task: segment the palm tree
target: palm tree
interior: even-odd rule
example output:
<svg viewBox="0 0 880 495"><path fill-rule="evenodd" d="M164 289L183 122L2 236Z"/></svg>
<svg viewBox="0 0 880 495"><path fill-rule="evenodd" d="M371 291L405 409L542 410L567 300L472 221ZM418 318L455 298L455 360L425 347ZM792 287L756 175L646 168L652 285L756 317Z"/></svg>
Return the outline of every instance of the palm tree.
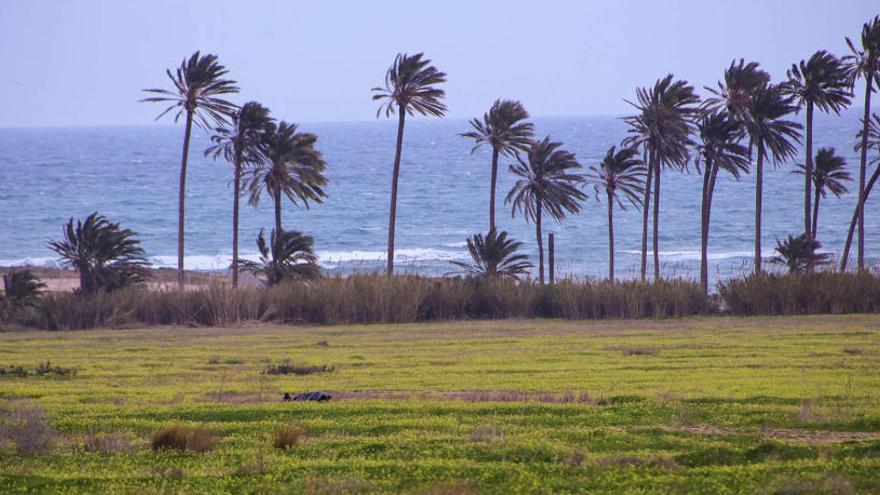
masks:
<svg viewBox="0 0 880 495"><path fill-rule="evenodd" d="M646 150L648 167L648 178L644 195L643 233L642 244L641 277L644 282L646 274L648 209L650 204L650 192L653 179L654 208L653 213L653 243L654 279L660 278L659 252L659 225L660 173L662 168L671 166L683 170L689 160L690 133L693 127L692 119L696 115L699 98L694 92L694 88L682 80L673 81L674 75L670 74L656 82L652 88L637 88L637 102L628 102L638 110L640 114L623 118L631 128L627 131L632 135L623 143L628 146L642 146Z"/></svg>
<svg viewBox="0 0 880 495"><path fill-rule="evenodd" d="M527 220L535 223L539 257L539 282L544 284L544 257L542 231L542 216L544 212L558 222L566 217L566 213L577 214L580 210L580 201L587 197L577 188L582 178L571 171L580 167L573 153L560 149L562 143L550 141L549 136L532 144L527 153L527 162L517 155L517 163L510 166L510 171L519 177L505 199L505 203L512 203L512 216L516 216L516 212L521 212Z"/></svg>
<svg viewBox="0 0 880 495"><path fill-rule="evenodd" d="M647 170L642 160L638 158L638 148L622 147L618 150L613 146L608 149L600 165L590 167L591 172L586 177L587 181L593 183L597 201L603 191L606 197L609 235L609 280L614 281L614 234L613 207L616 202L621 209L626 210L623 198L637 208L641 208L645 185Z"/></svg>
<svg viewBox="0 0 880 495"><path fill-rule="evenodd" d="M113 223L105 217L95 212L83 220L70 219L63 228L64 237L62 241L49 241L50 248L60 255L62 264L76 269L80 276L80 291L84 293L92 293L102 290L109 291L125 287L143 281L147 275L148 261L144 258L145 253L136 237L136 233L129 229L122 229L118 223Z"/></svg>
<svg viewBox="0 0 880 495"><path fill-rule="evenodd" d="M830 253L817 253L816 251L821 248L821 243L805 234L802 234L796 237L789 235L785 241L777 241L777 247L774 249L781 255L772 259L773 263L787 266L790 274L797 274L812 271L816 266L827 264L830 258Z"/></svg>
<svg viewBox="0 0 880 495"><path fill-rule="evenodd" d="M850 37L845 38L852 54L844 58L850 66L851 74L851 82L854 88L857 78L864 78L865 82L864 113L862 122L863 126L861 133L861 148L857 206L858 224L857 266L860 271L864 269L864 204L866 200L866 182L868 142L870 119L871 95L874 90L874 80L880 80L880 16L875 16L872 20L864 24L861 34L861 47L857 49ZM848 254L848 247L844 252L842 263L844 270Z"/></svg>
<svg viewBox="0 0 880 495"><path fill-rule="evenodd" d="M746 126L750 145L756 152L755 235L754 268L757 273L762 269L761 239L763 188L763 169L764 159L770 155L775 166L794 156L796 149L792 141L799 142L801 125L783 118L797 109L793 104L793 97L785 94L779 85L771 85L754 91L748 109L748 119Z"/></svg>
<svg viewBox="0 0 880 495"><path fill-rule="evenodd" d="M398 184L405 119L406 115L418 114L441 117L446 113L446 107L442 100L445 96L444 90L436 86L446 82L446 74L436 69L429 59L423 58L423 52L411 56L406 54L398 54L393 63L386 73L384 87L376 87L372 89L374 94L372 100L382 102L377 112L377 119L383 112L387 118L396 113L398 114L398 128L392 176L387 254L387 276L393 275L394 267L394 248Z"/></svg>
<svg viewBox="0 0 880 495"><path fill-rule="evenodd" d="M489 230L495 229L495 198L499 155L503 155L511 158L520 152L526 152L531 144L534 128L532 124L526 121L529 117L528 113L520 102L511 100L496 100L488 113L484 114L482 121L475 118L470 121L470 125L475 130L460 134L460 136L474 139L476 143L470 152L472 153L486 143L492 147L492 157L489 202Z"/></svg>
<svg viewBox="0 0 880 495"><path fill-rule="evenodd" d="M309 133L299 133L297 125L282 121L276 125L274 122L267 123L259 146L261 159L251 177L249 204L258 205L263 190L270 195L274 203L275 230L279 232L283 230L281 221L282 195L286 197L296 205L300 202L308 209L310 200L320 204L326 195L323 188L328 182L323 173L327 165L321 154L315 147L317 136Z"/></svg>
<svg viewBox="0 0 880 495"><path fill-rule="evenodd" d="M169 70L165 71L175 87L171 91L163 89L144 89L145 92L158 95L146 98L140 101L166 103L170 104L155 120L174 110L178 110L173 121L177 122L181 116L185 116L185 129L179 181L178 212L178 284L182 289L184 284L184 230L186 174L190 140L193 121L205 130L226 124L229 116L235 112L235 105L221 97L240 91L233 80L222 79L229 71L217 62L217 56L209 54L203 56L197 51L188 59L183 60L174 74Z"/></svg>
<svg viewBox="0 0 880 495"><path fill-rule="evenodd" d="M13 269L3 275L4 292L0 296L0 321L7 321L15 317L17 313L23 309L36 306L42 294L42 290L46 287L30 270L26 269L22 270Z"/></svg>
<svg viewBox="0 0 880 495"><path fill-rule="evenodd" d="M849 191L844 183L852 180L851 174L845 170L846 163L844 158L835 154L834 148L820 148L815 157L810 177L814 188L814 193L811 232L812 239L817 239L817 232L819 205L820 198L826 198L829 191L838 198ZM803 164L797 164L798 169L792 173L803 175L807 175L807 166Z"/></svg>
<svg viewBox="0 0 880 495"><path fill-rule="evenodd" d="M880 177L880 156L873 162L878 164L869 180L867 181L860 201L853 213L841 259L840 271L842 272L846 270L850 250L853 236L858 221L862 216L862 209L866 203L871 191L873 187ZM873 121L869 121L866 134L868 139L860 140L855 147L857 151L868 149L874 149L880 155L880 115L874 114ZM859 137L862 137L861 132Z"/></svg>
<svg viewBox="0 0 880 495"><path fill-rule="evenodd" d="M805 232L809 235L813 235L815 222L811 220L811 180L813 168L813 115L814 107L825 113L833 111L836 115L849 104L851 96L848 85L848 71L843 63L837 58L824 50L820 50L813 54L808 61L802 61L798 64L793 64L787 73L788 80L781 85L782 92L793 97L798 109L805 107L806 111L805 140L806 153L805 174L805 200L804 218Z"/></svg>
<svg viewBox="0 0 880 495"><path fill-rule="evenodd" d="M267 245L262 228L256 242L260 256L259 261L243 260L240 263L241 268L260 278L264 278L265 285L272 286L284 281L299 280L309 280L317 278L321 275L313 249L313 238L296 231L271 230L270 244Z"/></svg>
<svg viewBox="0 0 880 495"><path fill-rule="evenodd" d="M504 231L498 232L492 227L485 237L481 234L477 234L467 239L468 250L474 263L454 261L449 262L463 269L465 274L478 278L484 279L507 278L517 280L521 276L526 274L533 266L528 260L528 255L516 253L523 243L508 237L508 233Z"/></svg>
<svg viewBox="0 0 880 495"><path fill-rule="evenodd" d="M232 164L234 171L233 178L234 200L233 204L232 267L232 288L238 287L238 268L239 200L241 196L241 182L246 167L255 165L260 162L260 144L263 139L262 134L271 120L268 109L257 102L251 101L243 105L231 118L231 125L227 127L218 127L211 139L213 145L205 150L205 156L212 156L215 160L222 155L224 159Z"/></svg>
<svg viewBox="0 0 880 495"><path fill-rule="evenodd" d="M748 173L749 162L747 148L739 143L742 135L742 124L736 120L725 110L711 112L704 116L698 125L701 143L696 146L697 152L696 163L698 170L702 164L703 177L701 217L701 255L700 276L701 286L704 293L708 293L708 244L712 203L716 181L719 170L724 170L738 180L743 173Z"/></svg>
<svg viewBox="0 0 880 495"><path fill-rule="evenodd" d="M747 111L752 96L757 89L767 86L770 80L770 74L759 68L759 63L755 62L745 63L744 59L733 60L730 65L724 72L724 81L719 81L716 88L705 87L713 96L704 103L709 110L726 110L732 119L741 123L745 123L749 119Z"/></svg>

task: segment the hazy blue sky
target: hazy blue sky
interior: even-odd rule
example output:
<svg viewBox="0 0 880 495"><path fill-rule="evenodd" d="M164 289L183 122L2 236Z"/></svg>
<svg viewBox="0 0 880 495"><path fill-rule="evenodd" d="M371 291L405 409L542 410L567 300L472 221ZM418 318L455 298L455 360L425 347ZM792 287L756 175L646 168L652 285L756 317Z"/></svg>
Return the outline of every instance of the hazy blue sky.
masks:
<svg viewBox="0 0 880 495"><path fill-rule="evenodd" d="M243 89L238 101L257 99L272 108L276 116L296 121L373 119L376 111L368 90L382 81L384 72L397 52L425 51L449 77L447 101L451 117L469 117L483 112L497 96L521 99L534 116L620 114L629 111L622 98L631 98L637 85L646 85L670 71L700 87L715 82L733 57L744 57L761 62L776 78L782 78L789 64L823 48L838 54L845 54L844 36L856 36L862 24L880 11L877 0L603 1L448 1L391 1L120 1L0 0L0 125L134 124L151 122L160 108L139 102L141 88L168 85L164 72L196 49L217 54Z"/></svg>

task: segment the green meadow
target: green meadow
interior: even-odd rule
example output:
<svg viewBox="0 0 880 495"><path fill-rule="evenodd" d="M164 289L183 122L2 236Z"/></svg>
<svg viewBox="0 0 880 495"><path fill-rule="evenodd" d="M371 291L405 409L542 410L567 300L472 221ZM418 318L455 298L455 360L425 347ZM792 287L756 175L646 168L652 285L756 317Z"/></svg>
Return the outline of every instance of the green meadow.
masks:
<svg viewBox="0 0 880 495"><path fill-rule="evenodd" d="M249 325L211 328L166 327L68 332L17 331L0 333L0 406L5 410L0 445L0 493L50 492L161 493L562 493L581 492L656 493L876 493L880 485L880 316L875 315L780 317L698 317L683 319L603 321L512 320L392 325L320 326ZM175 425L207 431L212 438L200 452L152 447L155 432ZM333 396L329 402L281 402L282 394L320 390ZM28 448L28 434L48 437L42 448ZM282 449L274 446L284 428L292 433Z"/></svg>

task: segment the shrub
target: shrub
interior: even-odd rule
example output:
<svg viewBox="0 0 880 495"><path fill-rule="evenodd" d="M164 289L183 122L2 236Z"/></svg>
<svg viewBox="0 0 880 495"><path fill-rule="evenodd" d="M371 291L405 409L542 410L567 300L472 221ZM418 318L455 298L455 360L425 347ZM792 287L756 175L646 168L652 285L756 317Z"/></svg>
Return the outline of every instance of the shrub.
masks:
<svg viewBox="0 0 880 495"><path fill-rule="evenodd" d="M29 403L28 402L7 404L0 407L0 444L9 442L14 445L16 452L20 454L34 454L45 453L51 450L55 440L55 433L49 424L47 415L41 406Z"/></svg>
<svg viewBox="0 0 880 495"><path fill-rule="evenodd" d="M117 433L98 433L91 431L84 436L81 447L82 451L92 453L123 452L131 452L133 448L130 437L126 435Z"/></svg>
<svg viewBox="0 0 880 495"><path fill-rule="evenodd" d="M173 425L154 432L151 438L151 448L154 450L161 450L168 449L201 453L207 452L213 449L217 442L215 435L210 430L179 425Z"/></svg>
<svg viewBox="0 0 880 495"><path fill-rule="evenodd" d="M297 365L291 364L289 360L286 360L278 365L269 365L263 372L264 374L273 375L286 375L290 374L297 375L306 375L318 373L331 372L335 370L335 366L319 365Z"/></svg>
<svg viewBox="0 0 880 495"><path fill-rule="evenodd" d="M718 284L718 290L730 313L738 315L786 315L820 313L839 313L876 312L880 311L880 276L866 272L856 273L815 272L809 273L783 275L770 273L757 273L744 278L725 281Z"/></svg>
<svg viewBox="0 0 880 495"><path fill-rule="evenodd" d="M300 444L305 437L305 429L302 425L291 424L282 426L276 429L273 435L273 439L272 444L275 449L286 450Z"/></svg>

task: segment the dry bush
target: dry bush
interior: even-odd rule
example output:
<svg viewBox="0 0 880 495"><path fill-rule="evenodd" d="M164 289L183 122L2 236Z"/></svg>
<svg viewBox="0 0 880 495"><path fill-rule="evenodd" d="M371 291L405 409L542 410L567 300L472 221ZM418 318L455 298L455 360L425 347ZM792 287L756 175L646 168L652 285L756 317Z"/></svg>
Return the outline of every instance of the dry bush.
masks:
<svg viewBox="0 0 880 495"><path fill-rule="evenodd" d="M352 475L342 475L344 476L324 477L319 477L313 476L306 479L303 486L303 492L312 495L340 495L363 494L371 493L371 486L368 481L360 477Z"/></svg>
<svg viewBox="0 0 880 495"><path fill-rule="evenodd" d="M880 312L880 276L867 272L854 273L820 272L781 275L763 272L740 279L731 279L718 284L719 294L724 301L729 312L738 315L786 315L820 313L840 314L845 313L865 313Z"/></svg>
<svg viewBox="0 0 880 495"><path fill-rule="evenodd" d="M93 453L126 452L130 452L134 450L130 436L120 433L98 433L91 431L84 436L81 447L82 451Z"/></svg>
<svg viewBox="0 0 880 495"><path fill-rule="evenodd" d="M212 450L218 441L213 432L202 428L197 428L180 425L173 425L154 432L151 438L151 448L154 450L170 449L182 451L190 451L198 453L203 453Z"/></svg>
<svg viewBox="0 0 880 495"><path fill-rule="evenodd" d="M18 454L38 454L50 452L56 440L56 435L49 422L48 417L43 408L39 405L26 402L17 402L0 405L0 444L11 443Z"/></svg>
<svg viewBox="0 0 880 495"><path fill-rule="evenodd" d="M273 439L272 444L274 448L282 450L287 450L301 443L305 438L305 427L297 424L291 424L282 426L276 429L273 435Z"/></svg>
<svg viewBox="0 0 880 495"><path fill-rule="evenodd" d="M597 461L600 466L607 467L619 467L623 468L630 467L641 467L672 470L677 470L681 468L674 460L666 457L658 456L641 457L635 456L614 456L600 459Z"/></svg>
<svg viewBox="0 0 880 495"><path fill-rule="evenodd" d="M425 493L425 495L469 495L477 491L474 483L469 481L459 481L455 482L449 482L436 485L428 489Z"/></svg>
<svg viewBox="0 0 880 495"><path fill-rule="evenodd" d="M576 467L582 465L586 458L585 452L582 449L576 448L563 455L560 461L561 464L572 467Z"/></svg>
<svg viewBox="0 0 880 495"><path fill-rule="evenodd" d="M824 474L818 479L813 480L798 478L786 478L779 480L772 484L768 492L774 495L803 495L818 494L841 495L854 495L857 491L846 477L838 473L830 472Z"/></svg>
<svg viewBox="0 0 880 495"><path fill-rule="evenodd" d="M264 374L271 375L287 375L291 374L296 375L306 375L320 373L331 372L335 371L335 366L321 365L299 365L291 364L289 360L285 360L280 365L268 365L263 372Z"/></svg>

